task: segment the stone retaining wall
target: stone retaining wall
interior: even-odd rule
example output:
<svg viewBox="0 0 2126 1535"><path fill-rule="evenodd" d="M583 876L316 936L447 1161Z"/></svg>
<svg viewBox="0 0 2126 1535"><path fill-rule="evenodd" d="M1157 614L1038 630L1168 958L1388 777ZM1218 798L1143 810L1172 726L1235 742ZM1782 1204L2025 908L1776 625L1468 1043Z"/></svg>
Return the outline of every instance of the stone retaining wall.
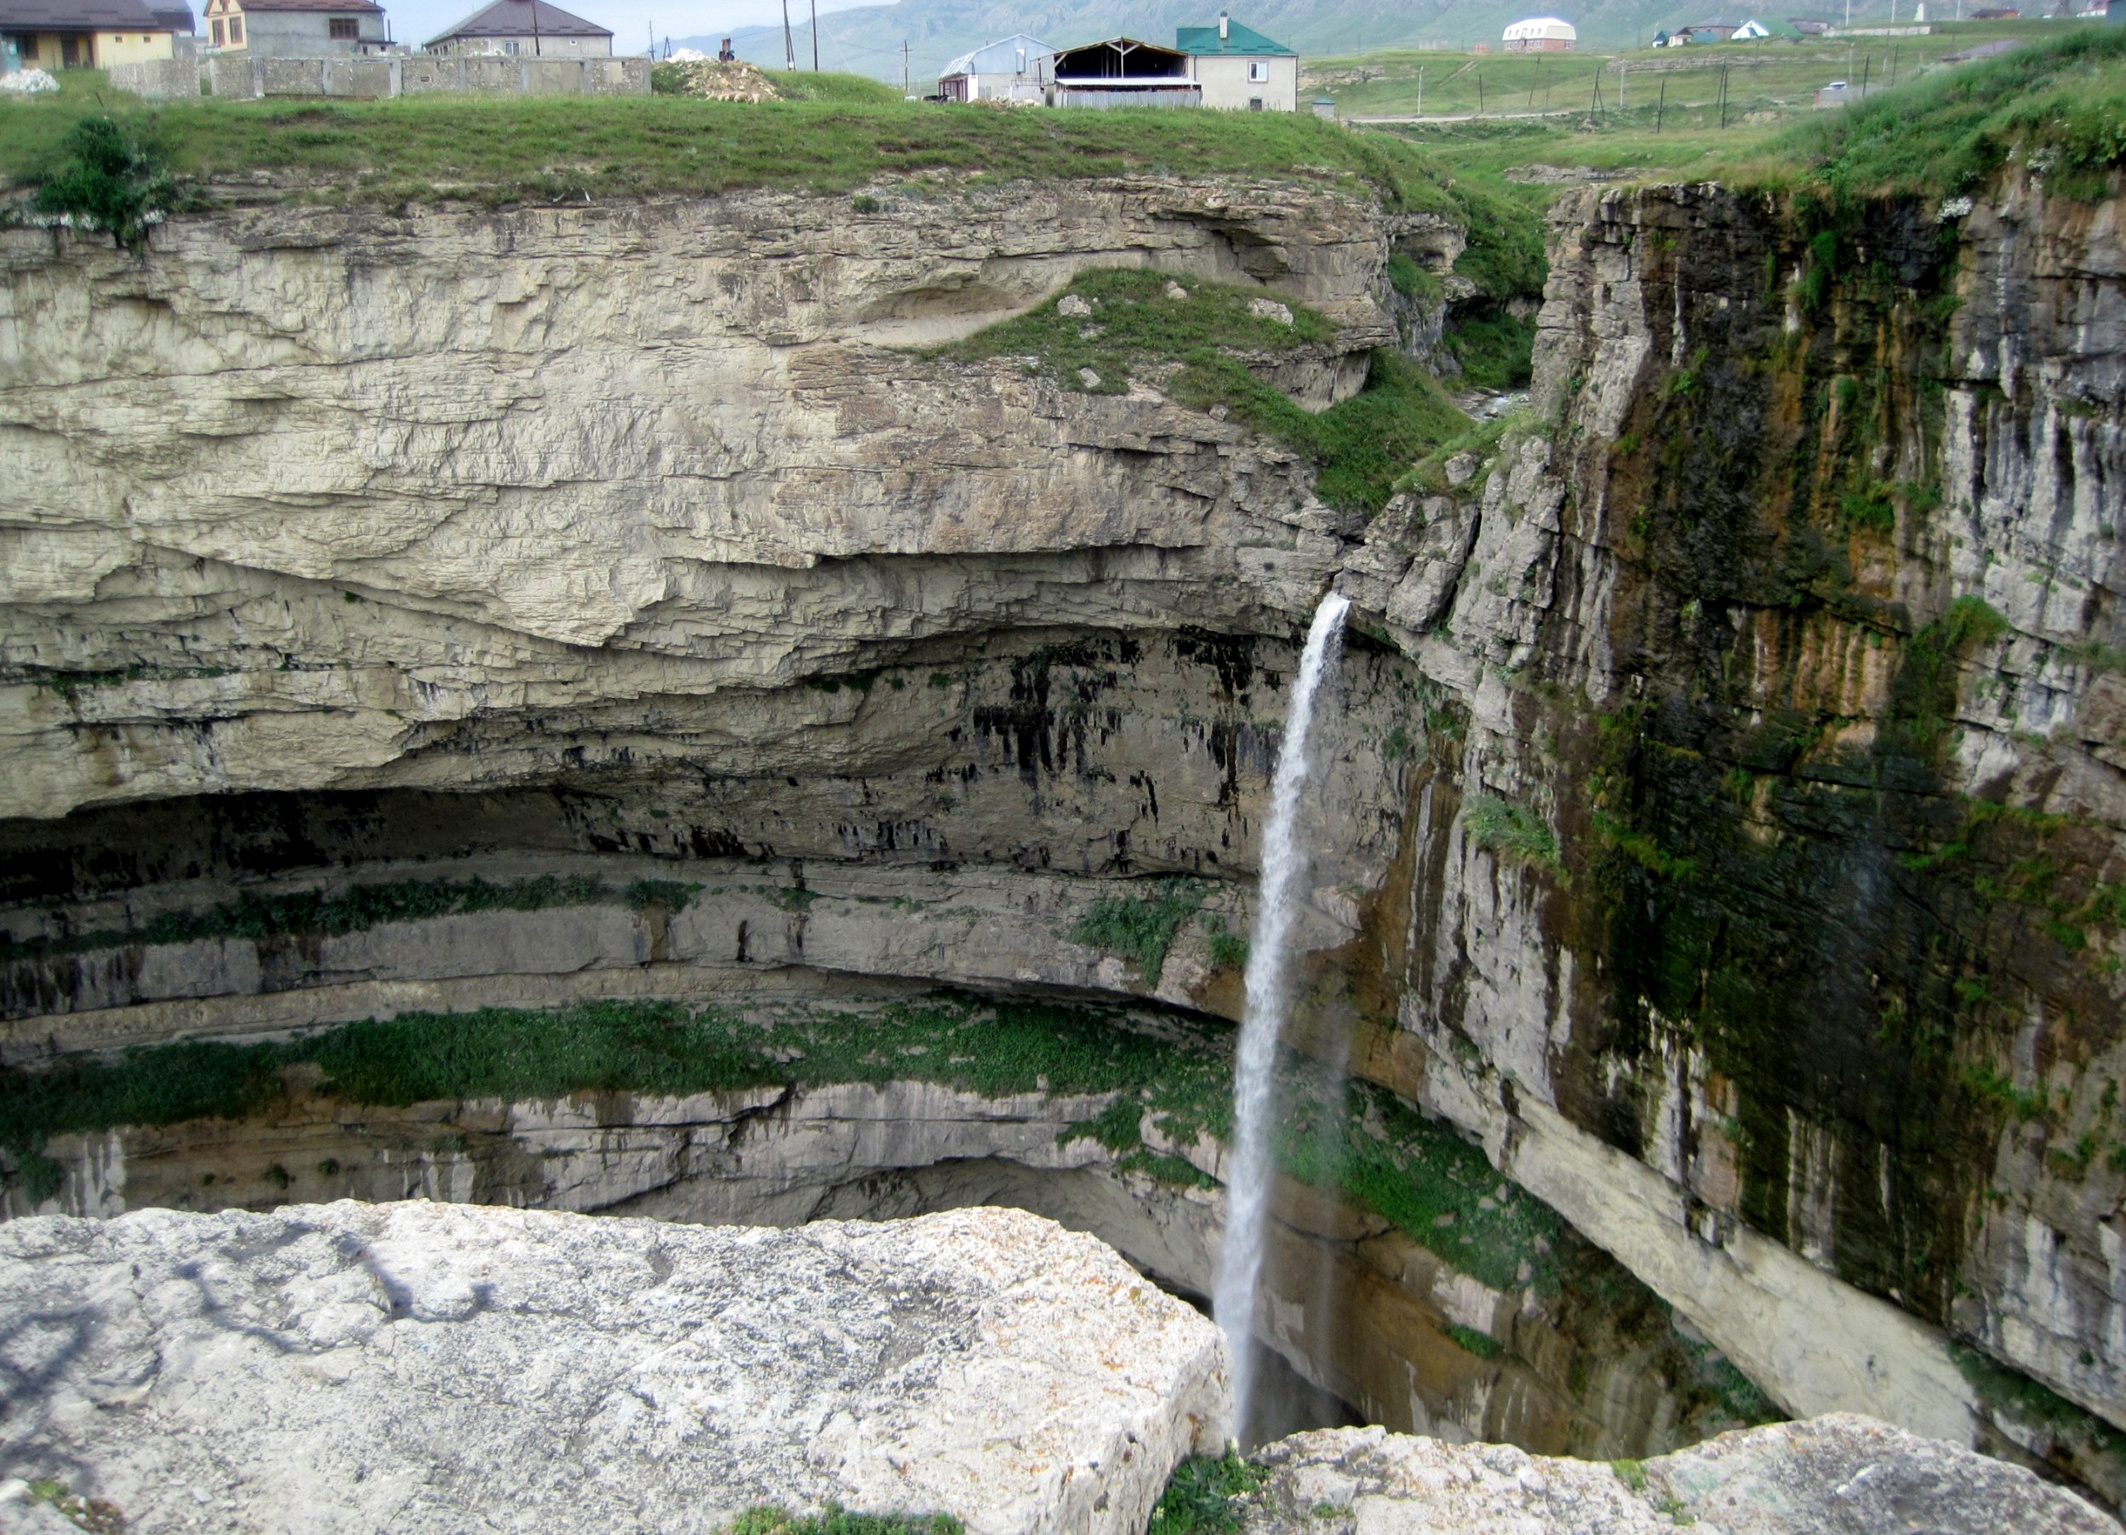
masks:
<svg viewBox="0 0 2126 1535"><path fill-rule="evenodd" d="M280 58L222 55L209 58L162 60L112 66L112 85L153 101L205 95L227 99L299 96L320 96L370 99L434 93L549 95L616 95L649 93L649 60L645 57L582 59L543 59L494 56L443 58L428 56Z"/></svg>

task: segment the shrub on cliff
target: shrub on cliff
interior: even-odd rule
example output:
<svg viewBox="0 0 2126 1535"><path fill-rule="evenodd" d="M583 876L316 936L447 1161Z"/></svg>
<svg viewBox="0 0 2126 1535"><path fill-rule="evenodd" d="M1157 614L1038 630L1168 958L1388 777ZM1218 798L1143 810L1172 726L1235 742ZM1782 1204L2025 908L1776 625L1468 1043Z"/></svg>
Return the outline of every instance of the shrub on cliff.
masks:
<svg viewBox="0 0 2126 1535"><path fill-rule="evenodd" d="M174 185L158 152L107 115L80 118L64 141L69 159L42 184L35 202L39 212L66 218L80 226L108 232L123 247L139 247L148 231L174 204Z"/></svg>

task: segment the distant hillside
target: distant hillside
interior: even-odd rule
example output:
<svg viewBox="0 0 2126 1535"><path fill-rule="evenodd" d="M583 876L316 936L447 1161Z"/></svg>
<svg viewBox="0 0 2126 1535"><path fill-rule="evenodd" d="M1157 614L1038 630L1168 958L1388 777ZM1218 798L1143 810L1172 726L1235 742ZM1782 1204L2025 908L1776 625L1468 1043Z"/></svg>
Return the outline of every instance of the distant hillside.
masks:
<svg viewBox="0 0 2126 1535"><path fill-rule="evenodd" d="M860 6L820 17L820 56L823 67L900 80L905 40L914 84L928 91L945 61L988 40L1024 31L1060 47L1121 33L1170 44L1176 26L1213 22L1221 0L900 0L897 4ZM1603 0L1547 6L1539 0L1244 0L1231 6L1235 18L1313 58L1391 47L1445 46L1457 49L1498 38L1505 25L1530 14L1560 14L1578 26L1583 46L1626 49L1649 39L1657 29L1717 18L1740 21L1754 13L1746 5L1710 0ZM784 62L781 27L740 29L732 35L739 55L771 69ZM805 0L792 0L791 15L800 67L811 61L811 36ZM1832 8L1789 0L1766 9L1768 17L1844 13L1842 0ZM1854 20L1889 18L1889 0L1864 0L1853 7ZM675 40L713 52L716 37ZM1911 0L1900 0L1900 10L1908 16Z"/></svg>

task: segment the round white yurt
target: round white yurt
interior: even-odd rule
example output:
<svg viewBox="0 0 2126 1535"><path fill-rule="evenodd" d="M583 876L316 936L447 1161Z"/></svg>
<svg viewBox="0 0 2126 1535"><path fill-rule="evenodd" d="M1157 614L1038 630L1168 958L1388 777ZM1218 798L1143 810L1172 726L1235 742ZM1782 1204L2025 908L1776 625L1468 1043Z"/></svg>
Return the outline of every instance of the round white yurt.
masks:
<svg viewBox="0 0 2126 1535"><path fill-rule="evenodd" d="M1573 25L1557 17L1541 17L1518 21L1506 27L1503 36L1503 47L1505 52L1536 51L1570 51L1575 49L1577 34Z"/></svg>

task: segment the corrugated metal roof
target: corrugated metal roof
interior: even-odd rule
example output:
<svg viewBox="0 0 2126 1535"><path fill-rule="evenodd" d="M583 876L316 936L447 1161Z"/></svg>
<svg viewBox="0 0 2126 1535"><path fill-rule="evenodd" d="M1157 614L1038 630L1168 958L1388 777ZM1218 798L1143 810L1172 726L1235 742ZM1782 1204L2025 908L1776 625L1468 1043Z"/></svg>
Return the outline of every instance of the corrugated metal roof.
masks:
<svg viewBox="0 0 2126 1535"><path fill-rule="evenodd" d="M1235 55L1268 56L1296 56L1295 50L1276 42L1236 21L1228 20L1226 37L1221 39L1217 25L1202 27L1179 27L1176 31L1176 48L1192 56Z"/></svg>
<svg viewBox="0 0 2126 1535"><path fill-rule="evenodd" d="M161 30L144 0L0 0L0 31L90 31Z"/></svg>
<svg viewBox="0 0 2126 1535"><path fill-rule="evenodd" d="M1055 50L1044 42L1025 34L1015 35L992 42L953 59L941 72L940 78L977 73L1016 72L1018 52L1023 48L1028 66L1038 58L1053 54Z"/></svg>
<svg viewBox="0 0 2126 1535"><path fill-rule="evenodd" d="M467 17L464 21L429 40L425 47L456 38L553 36L558 37L613 37L611 31L540 0L495 0L491 4Z"/></svg>

